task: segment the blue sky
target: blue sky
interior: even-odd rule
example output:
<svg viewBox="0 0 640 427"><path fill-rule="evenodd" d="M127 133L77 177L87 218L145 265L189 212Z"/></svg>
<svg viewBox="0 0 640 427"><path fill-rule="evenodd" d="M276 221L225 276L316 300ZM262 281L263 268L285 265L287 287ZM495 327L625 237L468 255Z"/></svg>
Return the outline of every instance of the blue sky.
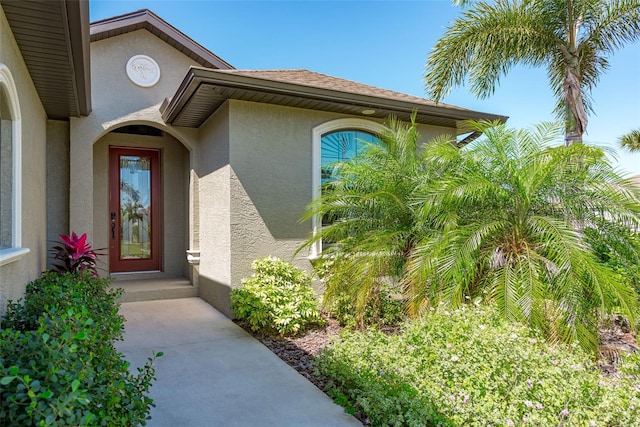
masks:
<svg viewBox="0 0 640 427"><path fill-rule="evenodd" d="M303 68L417 96L425 96L423 76L426 57L437 40L460 12L450 1L300 1L126 0L90 0L90 18L94 21L141 9L148 8L193 39L239 69L280 69ZM611 69L602 76L599 85L593 92L595 115L591 115L585 142L617 148L617 166L630 174L640 174L640 153L632 154L619 148L617 140L629 130L640 127L640 42L626 46L610 58ZM544 69L514 68L503 80L492 97L482 100L477 99L464 88L455 89L443 102L481 111L510 116L508 124L513 127L527 127L543 121L555 120L552 112L555 102L548 86Z"/></svg>

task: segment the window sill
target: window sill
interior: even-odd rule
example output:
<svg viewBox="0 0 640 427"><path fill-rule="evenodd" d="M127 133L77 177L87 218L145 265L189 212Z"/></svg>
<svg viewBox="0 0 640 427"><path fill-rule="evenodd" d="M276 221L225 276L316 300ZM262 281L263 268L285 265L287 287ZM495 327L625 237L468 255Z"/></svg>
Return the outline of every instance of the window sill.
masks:
<svg viewBox="0 0 640 427"><path fill-rule="evenodd" d="M30 248L9 248L5 249L0 249L0 266L13 262L30 252Z"/></svg>

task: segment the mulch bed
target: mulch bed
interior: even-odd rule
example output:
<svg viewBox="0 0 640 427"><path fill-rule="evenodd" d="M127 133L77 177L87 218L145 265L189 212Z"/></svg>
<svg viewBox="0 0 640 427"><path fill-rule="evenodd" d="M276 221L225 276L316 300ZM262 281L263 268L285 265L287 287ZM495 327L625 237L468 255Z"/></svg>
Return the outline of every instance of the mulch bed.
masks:
<svg viewBox="0 0 640 427"><path fill-rule="evenodd" d="M316 372L313 361L321 349L328 345L331 339L339 334L343 327L339 325L335 319L325 316L325 325L307 331L302 335L295 337L290 337L282 338L276 335L269 335L252 331L247 322L235 320L233 321L261 342L275 354L324 392L329 379Z"/></svg>
<svg viewBox="0 0 640 427"><path fill-rule="evenodd" d="M604 374L609 375L615 375L617 372L616 365L620 360L622 354L638 352L638 344L635 333L631 329L627 320L617 315L607 327L600 330L600 338L601 344L599 348L600 356L598 365Z"/></svg>

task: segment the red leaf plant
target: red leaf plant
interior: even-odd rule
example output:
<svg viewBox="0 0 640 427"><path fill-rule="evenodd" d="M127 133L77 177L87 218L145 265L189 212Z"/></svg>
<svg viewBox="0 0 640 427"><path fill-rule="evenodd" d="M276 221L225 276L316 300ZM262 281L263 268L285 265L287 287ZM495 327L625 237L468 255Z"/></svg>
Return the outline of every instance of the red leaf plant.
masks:
<svg viewBox="0 0 640 427"><path fill-rule="evenodd" d="M60 241L55 242L59 244L49 249L54 260L63 261L54 265L54 270L60 273L70 272L73 273L79 273L86 270L91 272L92 276L97 276L96 263L98 254L92 249L91 245L86 242L87 238L86 232L79 237L74 231L71 235L59 235Z"/></svg>

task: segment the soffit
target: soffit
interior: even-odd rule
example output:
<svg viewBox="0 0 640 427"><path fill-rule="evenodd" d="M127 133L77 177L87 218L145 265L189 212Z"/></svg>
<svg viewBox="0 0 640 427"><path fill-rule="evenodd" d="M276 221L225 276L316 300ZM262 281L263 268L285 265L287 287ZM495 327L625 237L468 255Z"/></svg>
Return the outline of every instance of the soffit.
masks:
<svg viewBox="0 0 640 427"><path fill-rule="evenodd" d="M171 100L166 100L161 107L161 112L165 121L175 126L198 127L228 99L274 104L283 106L333 112L348 115L363 116L363 110L373 110L376 112L365 117L384 119L392 115L408 122L415 111L417 123L454 128L460 133L468 131L467 120L491 120L506 121L507 117L474 111L446 104L438 104L429 100L383 89L306 70L212 70L192 67Z"/></svg>
<svg viewBox="0 0 640 427"><path fill-rule="evenodd" d="M88 115L91 110L89 51L88 2L82 1L44 0L0 0L3 9L28 70L48 117L52 119L66 119L70 116Z"/></svg>
<svg viewBox="0 0 640 427"><path fill-rule="evenodd" d="M204 67L218 69L232 69L232 66L184 34L149 10L144 9L138 11L91 23L90 30L91 43L93 42L143 29L148 31L196 62Z"/></svg>

